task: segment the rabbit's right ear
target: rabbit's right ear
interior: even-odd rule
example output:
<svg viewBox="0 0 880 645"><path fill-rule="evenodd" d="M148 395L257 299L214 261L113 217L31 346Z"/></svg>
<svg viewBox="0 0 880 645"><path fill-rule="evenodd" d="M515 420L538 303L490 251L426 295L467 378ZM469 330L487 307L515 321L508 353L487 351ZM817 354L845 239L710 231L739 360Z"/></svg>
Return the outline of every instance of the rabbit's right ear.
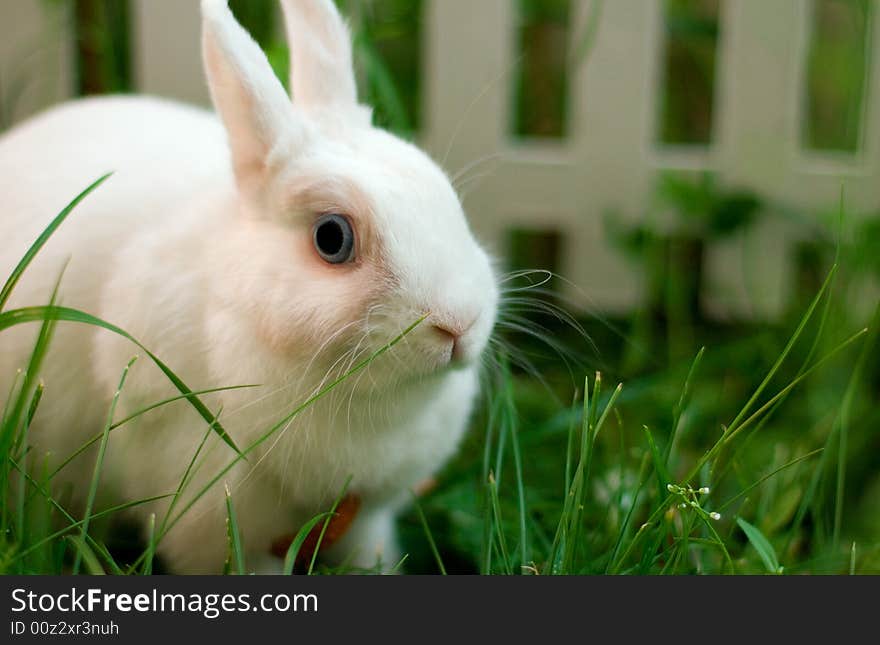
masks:
<svg viewBox="0 0 880 645"><path fill-rule="evenodd" d="M227 5L227 0L202 0L203 31L202 38L204 64L213 100L227 131L236 179L241 190L255 190L264 179L271 153L279 145L294 145L304 137L304 127L301 119L297 118L282 84L274 74L264 52L236 20Z"/></svg>

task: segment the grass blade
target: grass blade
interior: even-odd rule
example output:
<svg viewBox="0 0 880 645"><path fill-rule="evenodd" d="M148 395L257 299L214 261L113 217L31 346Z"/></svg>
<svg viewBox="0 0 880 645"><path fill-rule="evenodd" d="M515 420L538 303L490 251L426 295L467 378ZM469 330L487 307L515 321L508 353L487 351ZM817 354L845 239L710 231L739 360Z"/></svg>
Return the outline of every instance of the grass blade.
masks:
<svg viewBox="0 0 880 645"><path fill-rule="evenodd" d="M649 444L650 452L654 465L658 480L658 488L660 496L663 496L667 486L672 481L666 467L664 458L661 455L648 426L642 426Z"/></svg>
<svg viewBox="0 0 880 645"><path fill-rule="evenodd" d="M283 575L292 575L294 569L300 552L304 543L314 528L322 521L333 518L333 513L329 512L324 512L314 517L310 520L301 528L292 541L286 553L284 561L283 570Z"/></svg>
<svg viewBox="0 0 880 645"><path fill-rule="evenodd" d="M224 428L193 391L163 362L136 339L119 327L84 312L64 307L50 306L46 307L32 307L13 310L0 313L0 331L21 324L49 320L79 323L102 328L129 340L145 352L148 356L183 395L226 444L230 446L239 456L243 456Z"/></svg>
<svg viewBox="0 0 880 645"><path fill-rule="evenodd" d="M739 432L744 424L743 420L755 404L770 382L787 358L812 317L818 305L828 290L839 267L835 264L829 272L822 286L805 313L798 326L774 364L750 398L726 429L716 444L697 463L686 478L685 482L690 483L708 461L715 456L724 444L735 434ZM804 378L809 372L806 372L792 383L798 382ZM787 387L784 392L791 391ZM755 419L754 413L750 419ZM764 406L763 410L768 406Z"/></svg>
<svg viewBox="0 0 880 645"><path fill-rule="evenodd" d="M112 424L110 431L112 432L135 419L151 411L178 401L202 395L248 388L257 387L259 386L245 385L243 386L236 386L212 388L198 391L188 394L182 394L148 406ZM102 433L98 433L92 437L72 453L54 469L49 478L53 478L81 454L94 444L101 440ZM215 417L219 418L219 412ZM209 429L208 434L212 431Z"/></svg>
<svg viewBox="0 0 880 645"><path fill-rule="evenodd" d="M45 244L71 213L87 196L107 180L113 173L108 173L97 180L82 192L59 213L31 246L8 278L0 292L0 312L4 308L16 285L27 268Z"/></svg>
<svg viewBox="0 0 880 645"><path fill-rule="evenodd" d="M804 371L744 421L734 428L733 426L727 428L719 439L708 452L699 459L685 480L689 484L702 469L722 448L728 444L738 435L766 412L771 409L799 384L815 372L843 350L869 332L866 328L848 338L826 354L809 368Z"/></svg>
<svg viewBox="0 0 880 645"><path fill-rule="evenodd" d="M23 442L26 431L41 396L42 389L37 382L39 377L39 373L48 350L55 327L55 321L43 320L26 368L23 374L21 386L13 400L10 413L4 417L2 428L0 428L0 454L9 454L10 446L13 454L17 453ZM53 289L50 301L50 306L55 304L60 283L60 276ZM23 414L27 414L26 420L21 419ZM36 387L36 391L32 396L31 391ZM27 400L34 395L36 399Z"/></svg>
<svg viewBox="0 0 880 645"><path fill-rule="evenodd" d="M111 403L101 442L99 448L88 494L80 537L84 545L88 531L92 512L98 488L100 477L103 470L103 464L109 437L109 431L120 395L130 370L137 359L136 357L131 359L124 369ZM72 575L78 575L83 550L78 550L73 566Z"/></svg>
<svg viewBox="0 0 880 645"><path fill-rule="evenodd" d="M325 520L312 553L307 573L307 575L312 575L317 559L318 554L331 521L336 515L337 509L346 495L347 490L353 477L349 476L329 512Z"/></svg>
<svg viewBox="0 0 880 645"><path fill-rule="evenodd" d="M577 433L576 418L574 414L571 414L568 430L566 449L565 472L565 482L564 493L567 494L571 487L572 483L572 477L573 459L576 442ZM571 405L571 410L574 412L579 394L576 388Z"/></svg>
<svg viewBox="0 0 880 645"><path fill-rule="evenodd" d="M109 568L110 573L113 575L124 575L122 570L115 561L112 555L104 544L90 538L87 544L93 551L97 551L96 556L100 556ZM88 564L86 561L87 571L89 570ZM75 538L76 536L69 536Z"/></svg>
<svg viewBox="0 0 880 645"><path fill-rule="evenodd" d="M691 384L703 359L706 349L705 345L700 350L692 363L682 389L677 405L675 406L672 427L666 448L663 455L663 462L668 465L669 460L679 427L682 415L686 407L690 397L691 391Z"/></svg>
<svg viewBox="0 0 880 645"><path fill-rule="evenodd" d="M523 471L518 432L518 421L512 385L512 380L509 369L509 365L506 360L501 364L504 375L506 407L509 411L508 417L510 430L509 435L513 450L516 483L518 500L519 522L520 563L523 568L529 564L529 547L527 527L527 518L528 514L525 496Z"/></svg>
<svg viewBox="0 0 880 645"><path fill-rule="evenodd" d="M156 535L156 514L151 512L148 523L148 531L146 557L142 570L142 575L152 575L154 558L156 550L156 543L155 539Z"/></svg>
<svg viewBox="0 0 880 645"><path fill-rule="evenodd" d="M416 495L412 493L415 508L417 512L421 524L438 567L442 575L447 575L447 571L445 567L441 556L435 542L426 518Z"/></svg>
<svg viewBox="0 0 880 645"><path fill-rule="evenodd" d="M746 495L754 489L784 470L823 452L825 448L820 448L794 459L782 465L742 490L720 506L717 510L722 511L729 507L732 503Z"/></svg>
<svg viewBox="0 0 880 645"><path fill-rule="evenodd" d="M835 493L835 502L834 521L832 533L832 543L835 550L839 546L843 517L844 498L846 477L848 444L851 411L856 392L864 369L866 360L876 343L880 326L880 303L878 303L869 325L870 331L868 337L863 345L858 357L845 392L838 419L839 430L838 443L838 460Z"/></svg>
<svg viewBox="0 0 880 645"><path fill-rule="evenodd" d="M65 537L74 547L76 554L77 562L84 562L87 572L91 575L106 575L97 557L94 552L84 540L81 536L70 535ZM76 566L78 571L79 565Z"/></svg>
<svg viewBox="0 0 880 645"><path fill-rule="evenodd" d="M494 517L495 533L500 554L504 565L504 570L507 575L512 575L512 569L503 528L497 482L493 473L490 473L488 483L491 505L491 509Z"/></svg>
<svg viewBox="0 0 880 645"><path fill-rule="evenodd" d="M227 516L227 531L230 549L230 558L235 566L235 570L238 575L245 575L245 565L242 545L238 521L235 513L230 491L227 484L225 488ZM228 566L232 562L227 562Z"/></svg>
<svg viewBox="0 0 880 645"><path fill-rule="evenodd" d="M606 564L605 574L609 574L613 565L617 562L617 558L626 535L629 531L630 524L634 513L640 500L641 493L650 473L648 466L650 455L644 455L639 471L638 483L632 497L632 501L621 525L616 540Z"/></svg>
<svg viewBox="0 0 880 645"><path fill-rule="evenodd" d="M737 523L746 535L749 541L758 553L769 573L774 574L779 574L783 571L779 563L775 552L769 541L758 528L750 524L742 518L737 518Z"/></svg>

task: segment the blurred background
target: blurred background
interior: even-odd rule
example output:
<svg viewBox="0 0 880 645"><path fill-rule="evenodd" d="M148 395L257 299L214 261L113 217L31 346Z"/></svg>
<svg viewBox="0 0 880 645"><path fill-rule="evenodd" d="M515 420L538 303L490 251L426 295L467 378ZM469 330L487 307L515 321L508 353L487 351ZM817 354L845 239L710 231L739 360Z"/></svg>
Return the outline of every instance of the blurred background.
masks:
<svg viewBox="0 0 880 645"><path fill-rule="evenodd" d="M766 374L836 262L839 266L823 303L777 378L781 388L814 359L877 318L880 281L880 20L872 0L337 0L352 26L362 99L376 107L376 122L426 148L452 175L474 228L512 275L504 285L517 289L499 326L510 348L522 443L530 451L524 473L535 534L540 534L544 502L559 498L558 455L563 452L571 401L587 373L600 369L607 381L624 381L619 427L598 449L595 503L605 508L602 522L621 522L626 500L622 490L643 449L641 425L657 428L659 440L672 442L671 419L691 362L702 346L707 348L688 414L680 420L674 476L707 449ZM787 558L811 562L807 570L834 571L847 567L850 543L858 542L861 568L880 573L880 356L872 334L801 384L730 460L730 485L748 483L746 473L766 473L819 447L825 451L807 466L787 469L777 482L745 500L745 509ZM199 54L199 13L197 0L0 0L0 130L49 105L77 96L123 92L149 93L209 105ZM472 491L483 455L478 433L425 507L450 566L473 571L482 533L481 513ZM234 11L264 49L285 84L288 59L277 0L230 0ZM413 566L431 569L431 558L414 546Z"/></svg>

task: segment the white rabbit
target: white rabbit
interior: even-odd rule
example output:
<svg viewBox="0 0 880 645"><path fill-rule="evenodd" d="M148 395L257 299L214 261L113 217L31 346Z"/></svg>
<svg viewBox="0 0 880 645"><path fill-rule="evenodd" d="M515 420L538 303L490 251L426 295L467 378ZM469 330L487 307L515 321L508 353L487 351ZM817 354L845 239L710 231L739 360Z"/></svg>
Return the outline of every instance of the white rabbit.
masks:
<svg viewBox="0 0 880 645"><path fill-rule="evenodd" d="M329 507L348 481L361 506L350 528L325 556L362 566L393 566L399 556L393 524L411 489L437 471L458 448L478 392L479 359L494 326L499 293L490 258L473 238L458 198L444 173L417 148L371 125L371 111L357 102L349 33L331 0L283 0L292 58L292 103L258 46L234 19L224 0L203 0L203 55L208 82L218 114L149 98L104 98L70 103L35 118L0 138L0 276L6 277L48 221L85 187L108 170L116 173L74 211L26 272L7 308L47 304L64 267L58 302L91 313L125 329L170 366L194 391L253 383L260 387L202 396L242 451L309 397L425 316L425 320L386 353L301 413L224 474L172 527L160 544L159 553L174 573L218 573L227 555L225 484L231 491L250 570L278 570L282 561L269 554L272 544ZM179 393L134 344L103 329L61 322L41 374L46 390L29 436L32 464L48 452L57 464L102 430L124 366L138 353L116 409L116 420ZM207 432L194 474L171 518L237 456L184 400L148 412L111 433L100 485L98 508L174 492ZM33 324L0 332L0 392L9 392L16 369L25 366L37 330ZM68 482L81 505L97 456L90 450L62 470L54 483ZM160 524L170 502L166 499L132 510L144 525L152 512Z"/></svg>

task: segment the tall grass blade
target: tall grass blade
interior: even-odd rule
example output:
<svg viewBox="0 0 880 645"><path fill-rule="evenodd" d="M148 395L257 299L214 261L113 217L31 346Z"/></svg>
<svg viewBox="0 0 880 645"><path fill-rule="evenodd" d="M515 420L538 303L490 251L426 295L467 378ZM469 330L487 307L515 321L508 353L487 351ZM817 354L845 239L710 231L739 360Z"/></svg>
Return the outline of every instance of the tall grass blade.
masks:
<svg viewBox="0 0 880 645"><path fill-rule="evenodd" d="M878 303L869 325L870 331L857 359L845 392L838 419L839 428L838 447L838 459L836 479L834 521L832 533L832 546L836 551L839 546L843 520L844 501L848 451L848 442L851 412L857 389L862 380L862 376L867 358L875 346L880 328L880 303Z"/></svg>
<svg viewBox="0 0 880 645"><path fill-rule="evenodd" d="M564 494L568 494L572 484L572 474L574 451L576 442L577 434L576 430L575 415L571 413L567 436L565 468L565 479ZM575 390L570 408L574 412L579 393Z"/></svg>
<svg viewBox="0 0 880 645"><path fill-rule="evenodd" d="M112 423L118 401L130 370L136 361L136 357L131 359L123 370L119 383L112 399L99 448L89 490L81 530L80 537L84 545L87 536L92 512L98 489L101 474L103 470L103 464L109 437L109 430ZM72 569L73 576L78 574L81 561L82 551L78 550Z"/></svg>
<svg viewBox="0 0 880 645"><path fill-rule="evenodd" d="M665 459L660 453L652 434L648 426L642 426L646 435L650 450L651 455L658 481L658 489L660 497L664 496L668 484L672 482L665 464Z"/></svg>
<svg viewBox="0 0 880 645"><path fill-rule="evenodd" d="M646 454L643 458L639 471L638 483L632 497L632 501L621 525L614 545L608 559L605 569L605 574L609 574L617 561L618 554L628 532L633 515L639 503L643 487L648 478L650 471L648 467L650 456Z"/></svg>
<svg viewBox="0 0 880 645"><path fill-rule="evenodd" d="M312 553L307 572L310 577L313 573L317 558L326 533L332 520L336 516L338 507L345 497L353 476L349 476L345 482L339 494L329 512L324 522Z"/></svg>
<svg viewBox="0 0 880 645"><path fill-rule="evenodd" d="M780 574L782 570L775 552L771 544L759 529L741 518L737 518L737 523L746 535L749 541L758 553L768 572L772 574Z"/></svg>
<svg viewBox="0 0 880 645"><path fill-rule="evenodd" d="M692 389L692 382L703 359L706 349L705 345L699 351L692 363L682 389L678 402L675 407L672 427L668 442L663 454L663 462L668 465L669 460L673 446L677 436L682 415L688 403Z"/></svg>
<svg viewBox="0 0 880 645"><path fill-rule="evenodd" d="M240 529L229 489L227 485L225 488L225 495L227 515L227 533L229 545L229 558L228 565L234 565L235 571L238 575L245 575L246 571Z"/></svg>
<svg viewBox="0 0 880 645"><path fill-rule="evenodd" d="M508 362L504 361L502 365L504 376L506 407L508 411L509 426L510 430L509 434L513 451L518 503L519 526L520 562L521 567L526 567L529 563L530 557L529 538L527 530L527 521L528 513L525 494L523 469L518 432L518 420L510 372Z"/></svg>
<svg viewBox="0 0 880 645"><path fill-rule="evenodd" d="M283 575L292 575L300 552L304 543L314 528L321 522L333 518L333 513L329 512L325 512L317 515L307 522L298 532L288 548L284 558L283 571Z"/></svg>
<svg viewBox="0 0 880 645"><path fill-rule="evenodd" d="M722 511L728 507L737 500L745 496L754 489L773 477L777 474L801 462L811 458L823 452L825 448L819 448L790 461L775 469L752 484L743 489L720 506L717 510Z"/></svg>
<svg viewBox="0 0 880 645"><path fill-rule="evenodd" d="M70 535L65 538L73 545L76 554L77 562L84 562L87 572L91 575L106 575L106 574L93 550L89 546L81 536ZM79 565L77 565L77 570L74 575L78 572Z"/></svg>
<svg viewBox="0 0 880 645"><path fill-rule="evenodd" d="M507 547L501 512L500 502L498 494L498 486L494 474L490 473L488 484L490 495L491 507L494 518L495 530L495 536L497 539L497 543L504 568L504 572L508 575L512 575L513 572Z"/></svg>
<svg viewBox="0 0 880 645"><path fill-rule="evenodd" d="M141 416L151 411L178 401L202 395L247 388L258 387L250 385L222 387L201 390L188 394L182 394L148 406L112 424L110 431L112 432ZM55 476L80 455L101 439L103 433L98 433L90 438L60 463L51 473L51 477ZM209 428L208 436L214 431ZM219 419L219 412L215 417Z"/></svg>
<svg viewBox="0 0 880 645"><path fill-rule="evenodd" d="M242 454L224 428L193 391L163 362L136 339L120 328L89 314L77 310L64 307L48 306L50 307L32 307L13 310L0 313L0 331L21 324L47 320L73 322L102 328L125 338L143 350L179 391L221 438L227 444L241 457Z"/></svg>
<svg viewBox="0 0 880 645"><path fill-rule="evenodd" d="M142 575L152 575L153 569L153 563L156 551L156 513L151 513L149 518L147 530L147 542L146 557L141 571Z"/></svg>
<svg viewBox="0 0 880 645"><path fill-rule="evenodd" d="M440 572L444 576L448 574L444 564L423 511L416 495L412 493L415 508L433 556Z"/></svg>
<svg viewBox="0 0 880 645"><path fill-rule="evenodd" d="M24 436L30 424L29 418L31 412L35 412L41 396L41 389L38 384L39 374L53 335L55 327L55 322L50 320L43 320L36 340L23 375L22 382L12 405L10 414L4 418L3 425L0 429L0 454L17 454L24 441ZM60 276L54 287L50 300L50 306L55 304L60 283Z"/></svg>
<svg viewBox="0 0 880 645"><path fill-rule="evenodd" d="M93 539L89 538L87 544L92 550L96 552L95 555L99 557L99 563L102 559L112 575L125 575L116 562L112 555L104 544ZM74 538L78 536L70 536Z"/></svg>
<svg viewBox="0 0 880 645"><path fill-rule="evenodd" d="M805 313L795 331L792 335L781 353L761 383L727 428L717 443L698 463L689 474L685 481L690 484L702 467L706 463L713 457L732 434L739 432L742 421L751 410L787 358L811 319L818 305L828 290L838 269L836 263L829 272L822 286Z"/></svg>
<svg viewBox="0 0 880 645"><path fill-rule="evenodd" d="M0 312L3 310L21 276L45 244L71 213L86 197L108 179L113 173L108 173L97 180L82 192L59 213L31 246L15 268L0 291Z"/></svg>
<svg viewBox="0 0 880 645"><path fill-rule="evenodd" d="M799 384L811 375L838 354L866 334L869 330L863 329L848 338L826 354L808 369L804 371L744 421L740 422L735 428L733 426L726 428L721 437L706 454L701 457L688 475L685 481L689 484L702 469L720 450L765 413L772 408Z"/></svg>

